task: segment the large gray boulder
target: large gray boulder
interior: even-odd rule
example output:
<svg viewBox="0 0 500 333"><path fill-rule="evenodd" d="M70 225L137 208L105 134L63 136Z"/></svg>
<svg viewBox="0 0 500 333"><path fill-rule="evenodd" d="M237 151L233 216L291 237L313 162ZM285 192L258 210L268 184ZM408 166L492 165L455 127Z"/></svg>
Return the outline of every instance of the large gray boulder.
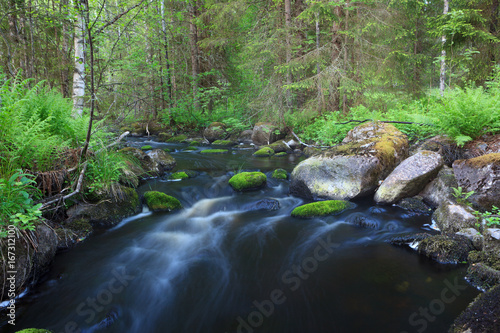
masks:
<svg viewBox="0 0 500 333"><path fill-rule="evenodd" d="M203 134L206 139L211 143L217 140L222 140L226 138L227 137L226 126L225 124L218 122L213 122L204 130Z"/></svg>
<svg viewBox="0 0 500 333"><path fill-rule="evenodd" d="M433 214L432 218L435 222L442 233L454 233L458 232L463 229L470 228L474 228L477 222L477 220L473 213L475 213L473 209L467 206L456 204L451 202L447 202L440 205Z"/></svg>
<svg viewBox="0 0 500 333"><path fill-rule="evenodd" d="M166 152L160 149L153 149L146 154L151 159L151 165L155 167L151 171L156 174L161 175L168 171L172 170L176 166L176 162L174 158Z"/></svg>
<svg viewBox="0 0 500 333"><path fill-rule="evenodd" d="M296 166L291 175L290 193L302 197L316 199L325 199L346 200L372 194L377 187L380 180L384 179L408 154L408 141L405 135L390 124L376 123L371 122L359 126L350 131L342 145L320 152L300 163Z"/></svg>
<svg viewBox="0 0 500 333"><path fill-rule="evenodd" d="M453 163L454 172L459 186L463 188L464 192L474 191L474 194L467 199L480 209L491 210L493 205L500 207L500 153L493 153L466 160L458 160Z"/></svg>
<svg viewBox="0 0 500 333"><path fill-rule="evenodd" d="M423 190L420 194L424 201L435 208L448 201L454 201L453 192L452 188L457 188L458 184L454 174L453 169L447 166L443 166L434 180L431 181Z"/></svg>
<svg viewBox="0 0 500 333"><path fill-rule="evenodd" d="M387 204L395 203L404 198L411 197L417 194L436 176L443 164L443 159L440 154L429 151L422 151L406 159L394 169L392 173L385 179L375 194L374 200L378 203Z"/></svg>
<svg viewBox="0 0 500 333"><path fill-rule="evenodd" d="M268 145L283 137L283 133L280 133L279 128L275 125L271 123L265 122L261 122L255 124L251 138L253 143L258 146Z"/></svg>

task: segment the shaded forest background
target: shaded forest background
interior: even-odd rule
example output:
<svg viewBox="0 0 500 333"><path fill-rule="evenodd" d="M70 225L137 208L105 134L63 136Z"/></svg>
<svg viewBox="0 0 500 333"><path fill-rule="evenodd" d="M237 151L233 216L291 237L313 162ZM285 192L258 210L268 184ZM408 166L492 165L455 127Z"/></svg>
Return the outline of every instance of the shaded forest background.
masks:
<svg viewBox="0 0 500 333"><path fill-rule="evenodd" d="M498 0L399 0L325 1L285 0L221 1L213 0L1 0L0 5L0 67L2 79L33 78L32 85L43 80L49 87L74 100L74 108L89 107L92 99L95 103L95 118L106 118L117 124L140 120L161 122L180 130L198 129L213 121L223 120L235 128L247 128L257 121L268 120L290 127L312 139L322 137L314 129L314 124L326 119L337 120L369 111L383 113L416 99L425 104L425 98L437 94L441 76L447 90L451 87L481 86L494 76L499 55L498 30ZM93 99L89 81L91 68L94 72L95 95ZM85 84L85 91L77 96L78 76ZM88 31L92 31L93 57L91 64ZM412 113L410 108L400 112Z"/></svg>

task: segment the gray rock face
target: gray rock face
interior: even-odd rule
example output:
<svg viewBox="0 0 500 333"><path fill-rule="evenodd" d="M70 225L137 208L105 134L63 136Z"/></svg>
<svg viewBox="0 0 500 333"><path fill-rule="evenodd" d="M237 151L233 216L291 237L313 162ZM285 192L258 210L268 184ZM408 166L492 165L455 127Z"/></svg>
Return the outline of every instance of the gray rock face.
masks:
<svg viewBox="0 0 500 333"><path fill-rule="evenodd" d="M408 148L408 142L406 136L399 131L392 125L367 123L352 130L345 139L346 143L326 151L320 152L297 165L291 175L290 193L302 197L316 199L325 199L346 200L367 195L373 193L378 185L379 180L383 179L389 173L407 156ZM353 141L358 139L362 141Z"/></svg>
<svg viewBox="0 0 500 333"><path fill-rule="evenodd" d="M450 202L446 202L439 206L439 207L434 213L432 217L438 226L442 233L454 233L458 232L463 229L469 228L473 228L477 221L476 217L472 214L474 210L469 207L456 204Z"/></svg>
<svg viewBox="0 0 500 333"><path fill-rule="evenodd" d="M484 249L485 251L490 253L493 257L500 258L500 229L498 228L489 228L484 232L485 236Z"/></svg>
<svg viewBox="0 0 500 333"><path fill-rule="evenodd" d="M377 191L374 198L376 202L380 203L389 204L395 203L401 199L413 196L419 193L430 180L436 176L443 164L442 156L437 153L429 151L421 151L405 160L395 168L393 172L387 177Z"/></svg>
<svg viewBox="0 0 500 333"><path fill-rule="evenodd" d="M211 144L213 141L225 139L227 135L226 131L226 127L225 124L219 122L216 122L212 123L205 129L203 135Z"/></svg>
<svg viewBox="0 0 500 333"><path fill-rule="evenodd" d="M427 203L434 207L434 208L439 206L443 203L449 201L454 201L453 192L452 187L458 188L458 184L453 171L450 167L444 166L439 172L436 178L429 183L420 194L426 203Z"/></svg>
<svg viewBox="0 0 500 333"><path fill-rule="evenodd" d="M500 207L500 153L494 153L466 160L458 160L453 163L454 172L459 186L463 188L465 192L473 191L475 192L468 200L478 207L487 210L491 210L493 205Z"/></svg>
<svg viewBox="0 0 500 333"><path fill-rule="evenodd" d="M277 126L271 123L260 122L260 123L255 124L251 138L254 144L260 146L267 145L272 143L279 139L284 135L278 133L279 129Z"/></svg>

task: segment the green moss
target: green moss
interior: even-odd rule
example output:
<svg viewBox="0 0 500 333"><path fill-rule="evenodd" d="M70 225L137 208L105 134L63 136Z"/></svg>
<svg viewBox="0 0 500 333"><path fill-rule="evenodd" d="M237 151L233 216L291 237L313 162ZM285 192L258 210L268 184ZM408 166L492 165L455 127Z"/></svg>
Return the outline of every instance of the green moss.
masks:
<svg viewBox="0 0 500 333"><path fill-rule="evenodd" d="M473 158L466 161L467 164L470 165L475 168L482 168L488 165L492 164L496 164L496 165L500 164L500 153L492 153L488 154Z"/></svg>
<svg viewBox="0 0 500 333"><path fill-rule="evenodd" d="M205 149L207 150L203 150L199 153L206 154L223 154L228 153L228 150L224 149Z"/></svg>
<svg viewBox="0 0 500 333"><path fill-rule="evenodd" d="M24 329L20 331L15 332L17 333L51 333L53 332L45 329L27 328L29 329Z"/></svg>
<svg viewBox="0 0 500 333"><path fill-rule="evenodd" d="M168 148L165 148L162 150L168 153L172 152L172 150Z"/></svg>
<svg viewBox="0 0 500 333"><path fill-rule="evenodd" d="M141 149L141 150L145 151L147 150L151 150L154 148L150 145L144 145L146 146L142 146Z"/></svg>
<svg viewBox="0 0 500 333"><path fill-rule="evenodd" d="M212 141L212 145L228 146L233 145L235 145L233 144L235 143L230 140L217 140L213 142Z"/></svg>
<svg viewBox="0 0 500 333"><path fill-rule="evenodd" d="M187 138L187 136L183 134L182 135L178 135L171 138L166 141L166 142L173 143L181 143L186 142Z"/></svg>
<svg viewBox="0 0 500 333"><path fill-rule="evenodd" d="M268 147L263 147L254 153L253 156L260 157L268 157L274 155L274 150Z"/></svg>
<svg viewBox="0 0 500 333"><path fill-rule="evenodd" d="M278 157L282 157L287 156L287 153L285 152L281 152L274 155L274 156Z"/></svg>
<svg viewBox="0 0 500 333"><path fill-rule="evenodd" d="M193 178L197 176L199 174L195 171L191 170L179 170L179 172L185 173L189 178Z"/></svg>
<svg viewBox="0 0 500 333"><path fill-rule="evenodd" d="M174 172L176 173L172 173L169 177L169 179L182 179L189 178L189 176L184 172Z"/></svg>
<svg viewBox="0 0 500 333"><path fill-rule="evenodd" d="M261 188L266 185L267 178L265 174L261 172L243 172L233 176L229 181L229 185L236 191L247 191Z"/></svg>
<svg viewBox="0 0 500 333"><path fill-rule="evenodd" d="M287 179L288 177L287 171L283 169L275 169L272 174L272 178L279 179Z"/></svg>
<svg viewBox="0 0 500 333"><path fill-rule="evenodd" d="M161 192L155 191L149 191L144 193L144 198L147 206L153 211L170 211L183 208L179 200L173 197Z"/></svg>
<svg viewBox="0 0 500 333"><path fill-rule="evenodd" d="M67 225L67 229L68 228L76 233L80 235L86 235L92 232L93 230L92 226L91 225L88 221L88 219L82 218L73 221Z"/></svg>
<svg viewBox="0 0 500 333"><path fill-rule="evenodd" d="M199 141L194 140L190 142L189 145L190 146L195 146L200 145Z"/></svg>
<svg viewBox="0 0 500 333"><path fill-rule="evenodd" d="M329 200L325 201L314 202L297 207L292 211L291 215L292 217L307 218L337 214L346 209L350 208L352 205L350 202L342 200Z"/></svg>
<svg viewBox="0 0 500 333"><path fill-rule="evenodd" d="M191 146L187 146L189 147L184 148L184 151L193 151L198 150L198 148Z"/></svg>

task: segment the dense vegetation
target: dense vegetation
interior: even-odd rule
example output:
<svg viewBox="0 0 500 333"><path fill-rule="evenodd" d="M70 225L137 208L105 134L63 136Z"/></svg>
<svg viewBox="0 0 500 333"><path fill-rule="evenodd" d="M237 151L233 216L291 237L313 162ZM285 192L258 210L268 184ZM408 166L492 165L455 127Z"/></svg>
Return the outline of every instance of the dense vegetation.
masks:
<svg viewBox="0 0 500 333"><path fill-rule="evenodd" d="M110 136L105 124L124 129L133 123L168 128L176 134L200 130L213 121L223 121L234 133L249 128L258 121L266 120L299 134L302 139L323 144L335 144L357 123L347 121L373 119L413 123L396 125L414 139L445 132L461 145L484 134L500 132L500 99L498 22L499 0L458 0L454 1L394 0L326 1L282 0L232 1L210 0L131 0L119 1L97 0L13 0L0 2L0 133L0 193L3 198L0 208L0 219L23 227L40 215L39 207L33 204L42 195L52 195L53 187L34 188L34 177L57 177L57 170L71 170L72 186L72 190L85 167L85 187L90 191L114 191L118 182L134 185L137 180L125 177L127 164L134 163L107 146Z"/></svg>

